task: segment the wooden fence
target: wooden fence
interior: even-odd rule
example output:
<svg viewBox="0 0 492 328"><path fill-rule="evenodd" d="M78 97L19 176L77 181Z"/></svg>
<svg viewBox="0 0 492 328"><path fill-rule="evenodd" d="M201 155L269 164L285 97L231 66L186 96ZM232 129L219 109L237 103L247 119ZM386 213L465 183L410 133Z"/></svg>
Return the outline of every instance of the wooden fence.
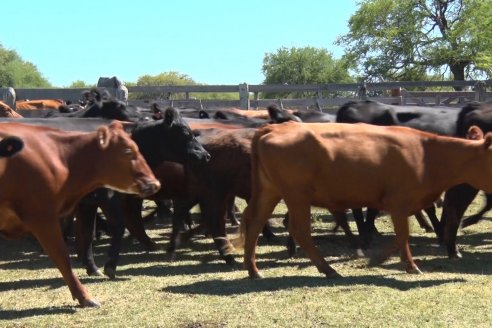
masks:
<svg viewBox="0 0 492 328"><path fill-rule="evenodd" d="M148 98L127 101L131 104L139 106L148 106L155 101L165 105L200 108L236 107L246 109L264 107L275 102L286 108L315 108L320 110L330 107L338 106L350 100L371 99L386 103L397 104L437 106L435 105L460 106L467 102L492 100L492 92L486 90L492 88L492 79L483 81L444 81L398 82L335 84L283 85L250 85L246 84L232 85L144 86L133 86L127 88L131 99L132 92L149 96ZM40 99L53 98L69 100L74 102L79 100L84 89L40 89L21 89L15 89L16 99ZM238 93L238 100L208 100L200 99L198 95L203 93ZM406 91L414 89L435 89L437 88L461 88L469 91ZM105 86L108 91L114 95L121 95L117 87ZM292 100L287 94L309 94L309 96ZM273 99L265 99L260 97L273 94L279 96ZM7 88L0 88L0 94L7 92Z"/></svg>

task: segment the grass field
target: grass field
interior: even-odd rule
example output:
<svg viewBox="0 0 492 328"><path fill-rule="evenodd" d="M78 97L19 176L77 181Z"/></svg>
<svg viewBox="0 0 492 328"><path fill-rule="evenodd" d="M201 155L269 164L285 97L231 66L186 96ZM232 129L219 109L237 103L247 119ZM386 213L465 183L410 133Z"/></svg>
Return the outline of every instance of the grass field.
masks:
<svg viewBox="0 0 492 328"><path fill-rule="evenodd" d="M357 258L341 232L331 233L333 222L325 210L313 209L313 235L323 255L343 277L331 280L320 275L301 251L296 258L288 259L284 244L286 234L279 221L286 208L279 205L272 220L281 241L274 245L267 245L261 241L258 250L258 265L266 279L251 282L240 265L229 267L220 260L211 240L199 236L179 250L176 260L171 262L164 251L147 252L129 237L125 241L116 280L98 277L88 277L74 256L73 261L76 271L93 296L103 304L100 309L81 309L73 300L59 273L46 256L40 255L39 247L33 240L0 241L0 327L297 327L492 327L491 307L492 303L492 222L488 216L479 224L462 230L458 239L464 259L449 261L444 250L437 246L434 235L422 232L415 220L411 218L412 250L424 275L409 275L404 273L396 255L381 267L367 268L365 258ZM163 247L168 243L169 220L155 220L147 226L149 234ZM394 237L388 217L380 217L376 224L382 234L372 246L376 249ZM102 267L106 258L108 239L103 237L96 245L96 262ZM467 213L475 213L482 200L478 197ZM236 260L242 261L240 251Z"/></svg>

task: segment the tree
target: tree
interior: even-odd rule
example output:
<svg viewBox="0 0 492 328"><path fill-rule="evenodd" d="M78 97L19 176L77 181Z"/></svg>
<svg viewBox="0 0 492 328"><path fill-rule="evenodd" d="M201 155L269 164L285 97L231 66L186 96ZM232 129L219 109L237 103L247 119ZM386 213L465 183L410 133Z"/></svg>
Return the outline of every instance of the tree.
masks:
<svg viewBox="0 0 492 328"><path fill-rule="evenodd" d="M336 44L344 46L346 53L344 57L349 63L355 66L365 79L377 78L381 77L388 80L416 80L425 78L428 74L438 74L443 78L451 72L453 80L464 80L468 78L492 78L492 1L488 0L365 0L360 3L358 9L349 20L349 32L337 39Z"/></svg>
<svg viewBox="0 0 492 328"><path fill-rule="evenodd" d="M289 49L282 46L276 53L266 53L263 62L262 70L265 76L264 84L319 84L353 82L349 74L347 64L342 60L337 60L332 57L332 54L325 49L310 47L298 48L294 47ZM295 97L302 96L308 96L305 94L291 95Z"/></svg>
<svg viewBox="0 0 492 328"><path fill-rule="evenodd" d="M126 83L127 86L146 86L179 85L200 85L187 75L173 71L169 71L152 76L153 75L144 75L139 77L137 83ZM185 99L185 94L153 94L131 93L131 99L170 99L171 97L174 99ZM238 94L223 93L192 93L189 97L199 99L238 99Z"/></svg>
<svg viewBox="0 0 492 328"><path fill-rule="evenodd" d="M89 89L94 87L97 85L93 84L89 84L82 80L75 80L77 81L73 81L68 87L69 88L85 88Z"/></svg>
<svg viewBox="0 0 492 328"><path fill-rule="evenodd" d="M40 73L35 65L29 62L22 60L15 50L6 50L0 43L0 86L17 88L22 87L26 88L33 87L50 87L51 85Z"/></svg>

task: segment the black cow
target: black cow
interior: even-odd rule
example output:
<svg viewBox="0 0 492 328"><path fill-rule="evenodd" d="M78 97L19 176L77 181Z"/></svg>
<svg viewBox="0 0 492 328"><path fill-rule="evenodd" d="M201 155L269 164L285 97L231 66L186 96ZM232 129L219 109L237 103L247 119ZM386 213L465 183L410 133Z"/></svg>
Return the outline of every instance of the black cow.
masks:
<svg viewBox="0 0 492 328"><path fill-rule="evenodd" d="M141 122L135 123L131 134L139 149L149 165L153 169L163 162L168 161L183 163L204 163L210 159L210 155L195 138L190 128L174 108L167 108L164 113L164 120ZM98 190L97 195L87 195L79 205L77 212L77 245L79 257L86 267L88 274L99 274L99 270L95 264L92 254L93 229L97 207L101 207L112 226L113 233L109 253L110 260L105 264L105 272L109 277L114 277L119 253L121 240L124 231L125 223L123 210L126 206L124 197L118 193L107 190Z"/></svg>
<svg viewBox="0 0 492 328"><path fill-rule="evenodd" d="M20 151L21 151L24 146L24 145L23 141L19 138L14 136L10 136L5 138L0 141L0 157L4 158L11 157Z"/></svg>
<svg viewBox="0 0 492 328"><path fill-rule="evenodd" d="M445 194L441 219L441 227L442 231L440 241L446 245L449 258L461 258L462 256L456 245L457 232L466 209L480 191L466 184L462 184L449 189ZM492 131L492 102L484 103L471 103L464 107L458 123L457 134L458 137L466 137L466 131L473 125L480 127L484 133ZM463 221L463 227L479 222L482 217L492 206L492 194L486 194L486 206L476 214L468 218Z"/></svg>

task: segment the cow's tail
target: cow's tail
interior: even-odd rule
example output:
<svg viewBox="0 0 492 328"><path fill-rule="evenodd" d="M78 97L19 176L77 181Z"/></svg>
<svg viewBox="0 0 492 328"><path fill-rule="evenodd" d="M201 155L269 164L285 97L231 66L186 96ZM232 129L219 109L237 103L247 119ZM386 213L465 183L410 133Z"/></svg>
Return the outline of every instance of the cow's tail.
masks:
<svg viewBox="0 0 492 328"><path fill-rule="evenodd" d="M260 162L258 158L259 149L258 144L259 139L265 134L269 132L269 130L265 128L258 131L254 136L252 140L251 149L251 195L250 200L258 194L259 183L260 173ZM238 229L238 236L232 239L231 242L236 249L244 249L246 231L248 230L248 225L252 218L256 213L255 202L249 202L249 203L243 212L241 218L240 225Z"/></svg>

